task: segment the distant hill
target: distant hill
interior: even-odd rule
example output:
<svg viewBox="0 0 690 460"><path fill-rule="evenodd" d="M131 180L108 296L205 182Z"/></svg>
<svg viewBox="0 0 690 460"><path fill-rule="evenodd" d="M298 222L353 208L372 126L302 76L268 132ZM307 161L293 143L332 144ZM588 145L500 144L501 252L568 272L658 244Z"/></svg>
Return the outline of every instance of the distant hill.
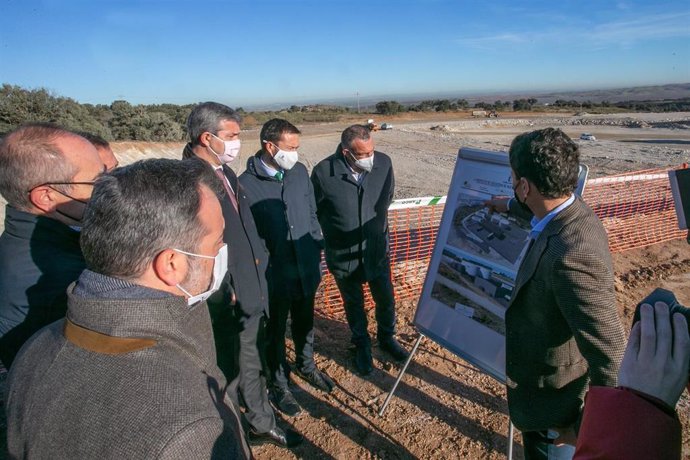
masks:
<svg viewBox="0 0 690 460"><path fill-rule="evenodd" d="M601 90L596 90L572 92L561 92L545 93L538 96L540 102L550 102L560 99L576 99L589 100L593 102L597 102L608 101L612 103L626 101L660 100L677 99L690 97L690 83L685 83L681 84L674 84L655 86L647 86Z"/></svg>
<svg viewBox="0 0 690 460"><path fill-rule="evenodd" d="M537 98L540 104L551 103L559 99L565 100L588 101L596 103L607 101L613 103L625 101L642 101L690 98L690 83L671 84L594 90L572 91L524 91L487 93L445 92L432 92L421 94L390 94L366 96L362 96L359 101L361 108L373 107L377 102L385 100L393 100L409 105L432 99L465 99L472 105L478 102L492 103L497 100L508 101L525 98ZM303 101L299 104L315 103L326 104L356 108L358 101L353 97L313 101ZM254 110L275 110L289 105L278 103L256 107L250 107Z"/></svg>

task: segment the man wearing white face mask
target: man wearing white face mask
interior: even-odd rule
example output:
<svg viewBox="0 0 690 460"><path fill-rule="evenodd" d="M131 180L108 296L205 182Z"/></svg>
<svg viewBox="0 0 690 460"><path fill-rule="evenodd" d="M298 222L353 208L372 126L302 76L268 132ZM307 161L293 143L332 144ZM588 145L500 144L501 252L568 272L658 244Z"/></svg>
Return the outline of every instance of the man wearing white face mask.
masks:
<svg viewBox="0 0 690 460"><path fill-rule="evenodd" d="M222 186L207 167L200 162L159 159L142 161L113 171L98 180L85 213L81 244L87 268L69 288L67 316L36 333L18 355L9 375L7 401L8 449L11 458L62 458L81 459L138 458L183 459L190 458L237 459L252 458L240 425L239 410L226 393L226 380L216 364L210 316L204 300L218 288L227 268L223 238L224 221L217 196Z"/></svg>
<svg viewBox="0 0 690 460"><path fill-rule="evenodd" d="M268 258L265 246L258 234L247 195L229 165L238 156L240 144L239 140L241 119L238 113L225 105L213 102L206 102L195 107L188 118L187 125L190 141L183 151L183 158L198 158L211 166L221 181L225 192L220 200L226 226L223 239L228 248L228 277L218 293L208 299L213 327L218 363L230 383L228 390L232 397L238 399L238 390L247 409L245 414L249 427L250 441L255 443L270 442L283 447L293 447L301 442L302 436L291 430L284 430L276 425L275 416L268 399L265 380L262 374L264 330L265 318L268 314L268 295L266 277Z"/></svg>
<svg viewBox="0 0 690 460"><path fill-rule="evenodd" d="M248 159L246 171L240 176L240 182L248 197L260 237L264 240L270 254L267 278L269 289L269 303L270 313L268 331L267 361L270 372L269 385L271 399L276 407L287 415L293 416L300 412L300 406L288 387L290 368L286 360L285 339L287 316L291 315L291 329L296 355L295 372L313 386L325 392L330 392L335 384L327 375L316 368L313 355L314 330L314 297L321 279L320 258L323 239L317 218L313 189L306 167L297 161L300 142L300 131L288 121L281 119L271 119L263 125L260 135L262 147L254 156Z"/></svg>
<svg viewBox="0 0 690 460"><path fill-rule="evenodd" d="M370 338L367 330L368 322L364 307L363 284L368 284L376 306L377 336L379 347L397 360L407 359L408 353L395 338L395 303L390 274L389 241L387 212L394 195L394 177L391 159L383 153L374 150L374 141L367 126L353 125L343 131L337 151L316 165L311 176L314 188L318 218L324 234L326 261L329 269L334 276L342 297L348 323L352 334L351 341L355 347L355 367L363 376L371 373L373 369Z"/></svg>

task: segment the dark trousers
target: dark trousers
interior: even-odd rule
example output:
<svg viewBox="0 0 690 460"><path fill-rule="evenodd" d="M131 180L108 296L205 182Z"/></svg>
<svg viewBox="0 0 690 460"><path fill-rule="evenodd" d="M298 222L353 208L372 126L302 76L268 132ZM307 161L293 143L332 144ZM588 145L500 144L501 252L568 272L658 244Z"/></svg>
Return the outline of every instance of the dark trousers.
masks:
<svg viewBox="0 0 690 460"><path fill-rule="evenodd" d="M291 328L292 338L295 346L296 362L296 368L303 373L311 373L316 369L313 354L314 330L314 293L308 296L284 297L273 295L269 302L270 316L268 322L268 336L266 352L268 366L270 373L270 385L286 388L288 384L288 378L290 370L286 357L285 335L286 331L288 313L291 317Z"/></svg>
<svg viewBox="0 0 690 460"><path fill-rule="evenodd" d="M362 274L356 272L350 276L334 278L343 299L346 316L352 335L351 342L358 347L371 347L371 342L367 331L368 321L364 306L364 299L363 284L367 282L375 304L375 315L377 323L377 335L379 339L391 338L395 333L395 301L388 262L384 271L369 281L365 281Z"/></svg>
<svg viewBox="0 0 690 460"><path fill-rule="evenodd" d="M238 401L237 392L241 393L247 410L245 413L246 421L257 433L264 433L271 430L275 427L275 416L268 400L265 378L262 373L264 366L264 356L260 351L264 346L264 312L259 312L248 317L242 315L236 307L222 307L209 304L212 320L218 365L225 375L228 382L228 393L233 400Z"/></svg>

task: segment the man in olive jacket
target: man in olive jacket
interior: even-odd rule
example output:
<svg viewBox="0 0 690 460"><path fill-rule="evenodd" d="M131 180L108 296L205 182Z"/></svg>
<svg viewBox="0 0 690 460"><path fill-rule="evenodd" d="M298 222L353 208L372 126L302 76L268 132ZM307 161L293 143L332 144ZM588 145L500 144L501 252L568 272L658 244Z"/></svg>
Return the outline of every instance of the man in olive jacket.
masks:
<svg viewBox="0 0 690 460"><path fill-rule="evenodd" d="M616 306L613 268L605 229L593 211L572 192L576 189L579 167L579 150L577 145L560 130L548 128L519 135L512 143L509 152L515 198L510 201L510 213L519 214L527 211L533 215L530 246L518 271L516 282L506 314L506 364L509 411L512 422L522 431L526 458L548 458L554 450L552 437L558 432L561 441L573 445L583 405L583 398L588 385L615 386L617 373L625 346L625 337ZM495 210L505 211L505 203L501 203Z"/></svg>
<svg viewBox="0 0 690 460"><path fill-rule="evenodd" d="M270 254L267 273L270 313L268 324L267 359L270 371L269 388L273 402L281 411L289 415L296 415L301 409L288 387L290 368L286 360L285 337L288 312L291 317L291 328L296 357L296 373L320 390L330 392L335 384L328 376L317 369L314 359L314 299L321 277L320 261L323 239L317 218L313 190L306 167L297 161L300 131L293 125L284 119L272 119L264 124L260 134L261 150L247 160L247 170L239 177L240 183L249 201L259 235L265 242Z"/></svg>
<svg viewBox="0 0 690 460"><path fill-rule="evenodd" d="M374 150L374 142L367 127L354 124L342 132L340 144L336 152L316 165L312 173L318 218L324 234L326 262L335 279L343 299L347 320L352 333L352 343L356 346L355 365L358 371L365 375L373 370L370 339L367 330L367 318L364 308L363 283L368 283L373 298L376 304L377 336L380 347L398 360L405 359L409 353L395 340L395 303L390 273L388 211L394 195L394 177L391 159L385 154Z"/></svg>

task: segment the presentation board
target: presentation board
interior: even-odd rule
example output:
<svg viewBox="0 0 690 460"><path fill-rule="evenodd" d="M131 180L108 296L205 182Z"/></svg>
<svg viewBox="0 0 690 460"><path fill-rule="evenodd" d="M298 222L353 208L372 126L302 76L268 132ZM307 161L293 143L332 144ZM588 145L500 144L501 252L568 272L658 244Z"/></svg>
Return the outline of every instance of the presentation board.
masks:
<svg viewBox="0 0 690 460"><path fill-rule="evenodd" d="M483 203L495 196L514 196L507 153L468 148L461 148L458 155L435 245L414 319L415 326L425 335L500 381L505 381L505 312L509 303L518 269L527 249L531 222L498 213L490 213ZM581 166L577 192L582 195L588 169Z"/></svg>

